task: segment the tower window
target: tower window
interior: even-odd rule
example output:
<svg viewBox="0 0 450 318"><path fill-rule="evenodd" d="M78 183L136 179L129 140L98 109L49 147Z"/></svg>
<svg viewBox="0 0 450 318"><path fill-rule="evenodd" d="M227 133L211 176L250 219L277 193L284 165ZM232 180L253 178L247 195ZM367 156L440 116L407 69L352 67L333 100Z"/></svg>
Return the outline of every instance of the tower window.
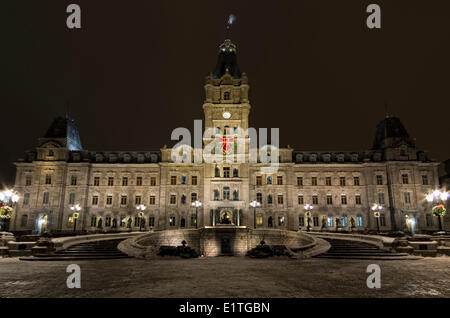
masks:
<svg viewBox="0 0 450 318"><path fill-rule="evenodd" d="M224 99L225 100L230 100L230 92L226 91L228 92L224 92L224 97L223 95Z"/></svg>

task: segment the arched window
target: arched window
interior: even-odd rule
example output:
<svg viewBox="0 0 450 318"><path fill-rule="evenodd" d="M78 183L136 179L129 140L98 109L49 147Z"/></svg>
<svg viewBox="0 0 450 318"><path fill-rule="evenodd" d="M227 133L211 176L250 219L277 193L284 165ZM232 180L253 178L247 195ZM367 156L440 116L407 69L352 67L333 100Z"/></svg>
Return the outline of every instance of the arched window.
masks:
<svg viewBox="0 0 450 318"><path fill-rule="evenodd" d="M220 171L219 167L216 166L215 169L215 177L220 177Z"/></svg>
<svg viewBox="0 0 450 318"><path fill-rule="evenodd" d="M238 168L234 168L233 171L233 177L239 177L239 175Z"/></svg>
<svg viewBox="0 0 450 318"><path fill-rule="evenodd" d="M226 91L228 92L224 92L224 100L230 100L230 92Z"/></svg>
<svg viewBox="0 0 450 318"><path fill-rule="evenodd" d="M220 194L218 189L215 189L214 192L214 201L219 201L220 199Z"/></svg>
<svg viewBox="0 0 450 318"><path fill-rule="evenodd" d="M267 202L268 204L272 204L272 195L269 194L267 197Z"/></svg>
<svg viewBox="0 0 450 318"><path fill-rule="evenodd" d="M272 184L272 178L273 177L269 176L267 178L267 184Z"/></svg>
<svg viewBox="0 0 450 318"><path fill-rule="evenodd" d="M92 217L91 215L91 227L96 227L97 223L97 218L94 214Z"/></svg>
<svg viewBox="0 0 450 318"><path fill-rule="evenodd" d="M216 127L216 134L221 134L221 130L220 127Z"/></svg>
<svg viewBox="0 0 450 318"><path fill-rule="evenodd" d="M272 216L269 216L268 221L268 227L271 228L273 227L273 220Z"/></svg>
<svg viewBox="0 0 450 318"><path fill-rule="evenodd" d="M181 218L180 223L180 227L183 228L185 227L185 223L186 223L184 218Z"/></svg>
<svg viewBox="0 0 450 318"><path fill-rule="evenodd" d="M186 196L187 195L183 194L181 196L181 204L186 204Z"/></svg>
<svg viewBox="0 0 450 318"><path fill-rule="evenodd" d="M334 225L334 220L332 216L329 216L328 219L327 226L329 227L333 227Z"/></svg>
<svg viewBox="0 0 450 318"><path fill-rule="evenodd" d="M48 155L48 156L53 157L54 155L54 151L53 150L49 150Z"/></svg>
<svg viewBox="0 0 450 318"><path fill-rule="evenodd" d="M238 201L239 199L239 192L238 190L234 190L233 193L233 199L234 201Z"/></svg>

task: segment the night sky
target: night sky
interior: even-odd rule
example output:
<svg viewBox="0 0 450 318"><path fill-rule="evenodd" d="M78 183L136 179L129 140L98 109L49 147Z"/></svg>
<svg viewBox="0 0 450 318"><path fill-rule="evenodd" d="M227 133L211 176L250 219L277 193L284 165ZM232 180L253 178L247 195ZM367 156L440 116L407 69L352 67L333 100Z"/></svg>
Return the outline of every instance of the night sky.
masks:
<svg viewBox="0 0 450 318"><path fill-rule="evenodd" d="M69 114L78 124L84 148L92 150L159 150L164 144L171 145L170 132L177 127L193 127L193 119L203 119L204 79L215 67L219 45L224 41L226 19L231 12L238 17L230 36L238 48L239 67L249 76L251 105L250 124L253 128L280 127L280 144L299 150L357 151L371 149L376 124L385 117L385 104L389 113L400 117L411 136L416 138L418 146L428 151L432 158L442 161L450 157L450 131L446 125L450 116L449 76L450 72L450 2L446 0L424 1L301 0L279 1L153 0L149 1L111 0L31 1L3 0L0 12L1 45L0 60L0 98L2 125L0 168L0 183L12 184L15 172L12 163L26 151L33 148L56 116L65 115L69 103ZM82 11L82 30L69 30L66 26L66 6L71 3L80 4ZM382 30L369 30L366 25L366 6L375 2L382 7Z"/></svg>

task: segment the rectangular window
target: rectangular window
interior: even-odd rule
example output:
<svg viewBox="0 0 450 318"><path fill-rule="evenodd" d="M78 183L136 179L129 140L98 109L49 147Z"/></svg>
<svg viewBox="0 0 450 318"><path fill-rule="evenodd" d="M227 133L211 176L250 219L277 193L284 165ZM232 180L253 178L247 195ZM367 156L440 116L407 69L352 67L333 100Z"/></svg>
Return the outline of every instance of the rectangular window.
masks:
<svg viewBox="0 0 450 318"><path fill-rule="evenodd" d="M256 176L256 185L262 185L262 176Z"/></svg>
<svg viewBox="0 0 450 318"><path fill-rule="evenodd" d="M150 216L149 219L149 227L154 227L155 225L155 218L154 216Z"/></svg>
<svg viewBox="0 0 450 318"><path fill-rule="evenodd" d="M100 184L100 177L94 177L94 186L99 186Z"/></svg>
<svg viewBox="0 0 450 318"><path fill-rule="evenodd" d="M223 170L223 177L226 178L230 178L230 167L224 167Z"/></svg>
<svg viewBox="0 0 450 318"><path fill-rule="evenodd" d="M330 177L326 177L326 186L331 186L332 184L332 178Z"/></svg>
<svg viewBox="0 0 450 318"><path fill-rule="evenodd" d="M300 215L299 218L299 226L303 227L305 224L304 216L302 215Z"/></svg>
<svg viewBox="0 0 450 318"><path fill-rule="evenodd" d="M26 176L25 185L27 186L31 186L32 179L33 178L29 175Z"/></svg>
<svg viewBox="0 0 450 318"><path fill-rule="evenodd" d="M197 201L197 193L191 193L191 202L193 202Z"/></svg>
<svg viewBox="0 0 450 318"><path fill-rule="evenodd" d="M303 186L303 177L297 177L297 185L299 186Z"/></svg>
<svg viewBox="0 0 450 318"><path fill-rule="evenodd" d="M258 226L261 226L263 223L263 216L262 214L258 214L257 217L256 221Z"/></svg>
<svg viewBox="0 0 450 318"><path fill-rule="evenodd" d="M171 185L176 185L177 183L177 177L175 176L171 176L171 180L170 178L171 182L170 180Z"/></svg>
<svg viewBox="0 0 450 318"><path fill-rule="evenodd" d="M377 185L383 185L383 179L382 175L377 175L376 177L376 181Z"/></svg>
<svg viewBox="0 0 450 318"><path fill-rule="evenodd" d="M319 218L318 216L314 216L313 219L313 226L317 227L318 225L319 227Z"/></svg>
<svg viewBox="0 0 450 318"><path fill-rule="evenodd" d="M304 203L304 199L303 195L298 195L298 203L299 205L303 205Z"/></svg>
<svg viewBox="0 0 450 318"><path fill-rule="evenodd" d="M176 195L175 194L171 194L170 197L170 204L176 204Z"/></svg>
<svg viewBox="0 0 450 318"><path fill-rule="evenodd" d="M24 196L23 201L23 205L25 206L29 205L29 203L30 193L25 193Z"/></svg>
<svg viewBox="0 0 450 318"><path fill-rule="evenodd" d="M43 204L48 204L49 202L49 192L44 192L43 195Z"/></svg>
<svg viewBox="0 0 450 318"><path fill-rule="evenodd" d="M98 204L98 195L97 197L96 195L92 197L92 204L93 206L97 206Z"/></svg>
<svg viewBox="0 0 450 318"><path fill-rule="evenodd" d="M429 184L428 180L428 176L426 175L422 175L422 183L423 185L427 185Z"/></svg>
<svg viewBox="0 0 450 318"><path fill-rule="evenodd" d="M361 205L361 197L358 193L356 196L355 194L355 204L357 205Z"/></svg>
<svg viewBox="0 0 450 318"><path fill-rule="evenodd" d="M184 185L187 183L187 177L185 176L181 176L181 184Z"/></svg>
<svg viewBox="0 0 450 318"><path fill-rule="evenodd" d="M108 177L108 186L114 186L114 178L112 177Z"/></svg>
<svg viewBox="0 0 450 318"><path fill-rule="evenodd" d="M136 186L142 186L143 182L143 178L140 176L139 175L136 179Z"/></svg>
<svg viewBox="0 0 450 318"><path fill-rule="evenodd" d="M230 200L230 188L228 187L223 187L223 200Z"/></svg>
<svg viewBox="0 0 450 318"><path fill-rule="evenodd" d="M327 195L327 205L332 205L333 203L332 195Z"/></svg>
<svg viewBox="0 0 450 318"><path fill-rule="evenodd" d="M155 205L156 203L155 196L151 195L149 200L149 204L151 205Z"/></svg>
<svg viewBox="0 0 450 318"><path fill-rule="evenodd" d="M433 226L433 216L430 214L426 214L426 225L429 226Z"/></svg>
<svg viewBox="0 0 450 318"><path fill-rule="evenodd" d="M75 202L75 192L74 194L73 192L69 194L69 204L74 204Z"/></svg>
<svg viewBox="0 0 450 318"><path fill-rule="evenodd" d="M346 181L345 177L340 177L340 186L345 186L346 185Z"/></svg>
<svg viewBox="0 0 450 318"><path fill-rule="evenodd" d="M192 176L191 181L192 185L197 185L197 176Z"/></svg>
<svg viewBox="0 0 450 318"><path fill-rule="evenodd" d="M283 185L283 176L277 176L277 184L279 185Z"/></svg>
<svg viewBox="0 0 450 318"><path fill-rule="evenodd" d="M280 205L284 203L284 200L283 195L280 194L277 196L278 200L277 201L279 205L280 203Z"/></svg>
<svg viewBox="0 0 450 318"><path fill-rule="evenodd" d="M71 178L71 185L73 186L77 185L77 176L72 175Z"/></svg>
<svg viewBox="0 0 450 318"><path fill-rule="evenodd" d="M408 174L402 174L402 183L404 184L408 184L409 182Z"/></svg>
<svg viewBox="0 0 450 318"><path fill-rule="evenodd" d="M317 186L317 177L312 177L311 182L312 186Z"/></svg>
<svg viewBox="0 0 450 318"><path fill-rule="evenodd" d="M120 215L120 227L125 227L126 223L126 219L125 215Z"/></svg>
<svg viewBox="0 0 450 318"><path fill-rule="evenodd" d="M355 176L354 179L354 184L355 186L359 186L360 184L360 178L357 176Z"/></svg>
<svg viewBox="0 0 450 318"><path fill-rule="evenodd" d="M327 222L328 227L332 227L334 226L334 222L333 217L329 216L331 217L328 217Z"/></svg>
<svg viewBox="0 0 450 318"><path fill-rule="evenodd" d="M380 226L386 226L386 220L385 215L386 214L382 213L380 215Z"/></svg>
<svg viewBox="0 0 450 318"><path fill-rule="evenodd" d="M123 177L122 180L122 186L128 186L128 177Z"/></svg>
<svg viewBox="0 0 450 318"><path fill-rule="evenodd" d="M341 203L342 205L346 205L347 203L347 196L345 195L341 195Z"/></svg>
<svg viewBox="0 0 450 318"><path fill-rule="evenodd" d="M108 195L106 199L106 205L110 206L111 204L112 206L112 199L113 199L112 195Z"/></svg>
<svg viewBox="0 0 450 318"><path fill-rule="evenodd" d="M121 197L120 204L122 205L126 205L127 203L127 197L126 195L122 195Z"/></svg>
<svg viewBox="0 0 450 318"><path fill-rule="evenodd" d="M362 216L357 216L356 221L358 227L362 227L363 225L363 220Z"/></svg>
<svg viewBox="0 0 450 318"><path fill-rule="evenodd" d="M173 216L169 218L169 224L172 228L173 227L176 225L176 220L174 216Z"/></svg>
<svg viewBox="0 0 450 318"><path fill-rule="evenodd" d="M379 192L378 195L378 203L381 204L385 204L385 201L384 192Z"/></svg>
<svg viewBox="0 0 450 318"><path fill-rule="evenodd" d="M45 180L45 184L49 184L47 185L51 184L51 175L50 174L46 174Z"/></svg>
<svg viewBox="0 0 450 318"><path fill-rule="evenodd" d="M156 186L156 177L151 177L150 180L150 186Z"/></svg>
<svg viewBox="0 0 450 318"><path fill-rule="evenodd" d="M142 199L141 195L136 195L135 200L135 205L140 205L142 200Z"/></svg>
<svg viewBox="0 0 450 318"><path fill-rule="evenodd" d="M278 226L284 226L285 222L285 217L283 216L279 216L278 219Z"/></svg>
<svg viewBox="0 0 450 318"><path fill-rule="evenodd" d="M404 200L405 204L410 204L411 202L410 192L404 192Z"/></svg>
<svg viewBox="0 0 450 318"><path fill-rule="evenodd" d="M318 205L318 196L317 195L313 195L312 198L312 204L317 205Z"/></svg>

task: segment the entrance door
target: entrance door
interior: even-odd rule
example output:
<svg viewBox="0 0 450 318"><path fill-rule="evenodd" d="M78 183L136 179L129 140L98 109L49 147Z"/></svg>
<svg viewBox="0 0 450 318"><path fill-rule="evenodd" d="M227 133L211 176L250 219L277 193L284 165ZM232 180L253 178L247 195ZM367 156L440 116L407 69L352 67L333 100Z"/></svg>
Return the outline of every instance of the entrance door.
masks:
<svg viewBox="0 0 450 318"><path fill-rule="evenodd" d="M232 215L230 211L226 210L224 211L222 211L220 215L220 224L232 224Z"/></svg>
<svg viewBox="0 0 450 318"><path fill-rule="evenodd" d="M47 215L40 215L37 222L37 230L38 234L42 234L46 232L47 229L48 217Z"/></svg>
<svg viewBox="0 0 450 318"><path fill-rule="evenodd" d="M221 240L221 253L224 254L230 254L232 253L231 246L230 238L228 237L222 237Z"/></svg>

